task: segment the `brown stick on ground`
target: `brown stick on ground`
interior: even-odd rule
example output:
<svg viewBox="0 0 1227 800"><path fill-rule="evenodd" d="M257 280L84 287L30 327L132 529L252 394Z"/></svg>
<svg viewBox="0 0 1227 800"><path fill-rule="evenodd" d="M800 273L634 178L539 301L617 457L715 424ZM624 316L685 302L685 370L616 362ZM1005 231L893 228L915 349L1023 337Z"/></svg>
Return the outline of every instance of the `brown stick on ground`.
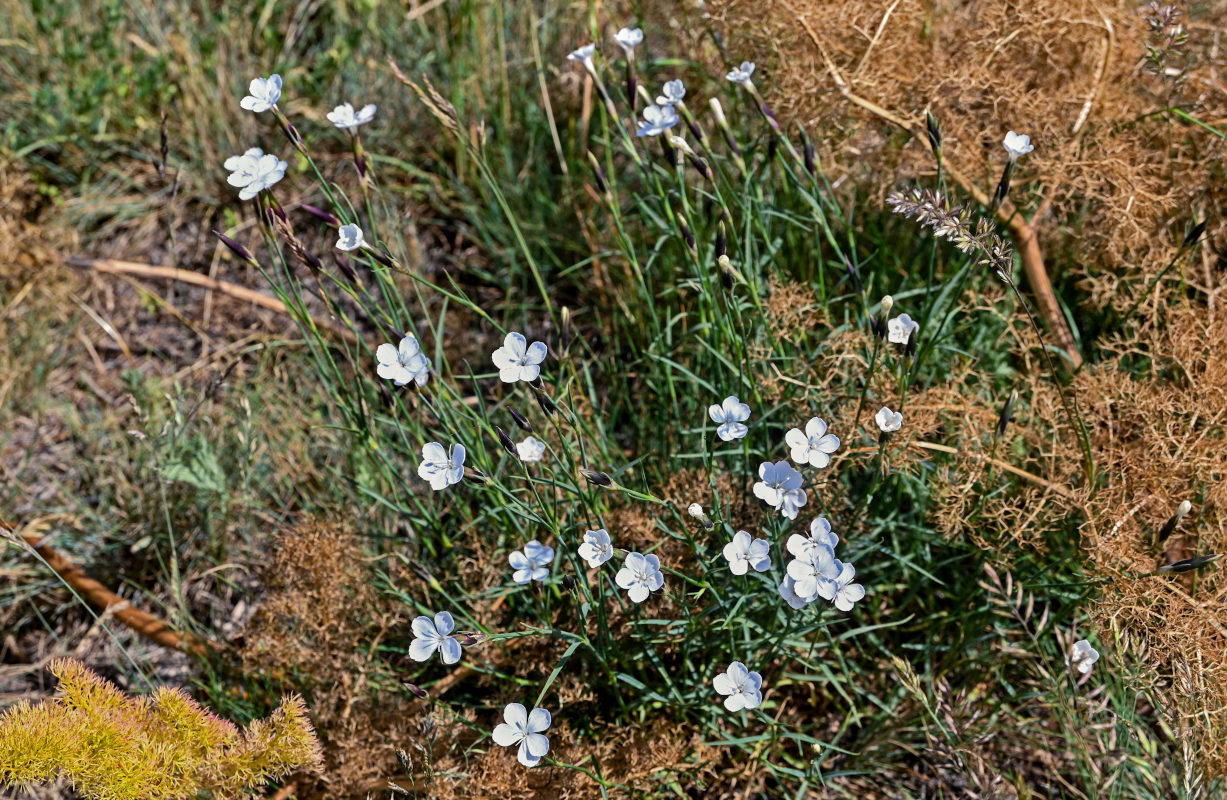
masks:
<svg viewBox="0 0 1227 800"><path fill-rule="evenodd" d="M280 300L249 288L187 270L109 259L68 258L65 262L72 266L88 268L104 273L137 277L172 280L212 289L240 300L283 314L291 313L286 305ZM357 343L357 338L353 332L327 321L315 319L314 324L318 327L342 338L351 343Z"/></svg>
<svg viewBox="0 0 1227 800"><path fill-rule="evenodd" d="M195 655L204 655L208 649L205 641L190 634L174 630L167 622L135 607L86 574L81 568L73 564L49 545L43 544L41 537L26 533L18 534L6 520L0 519L0 529L18 543L23 543L33 550L70 586L87 602L113 614L117 619L137 633L160 645Z"/></svg>
<svg viewBox="0 0 1227 800"><path fill-rule="evenodd" d="M997 219L1006 225L1018 249L1028 283L1036 300L1040 315L1058 347L1067 353L1075 369L1081 366L1083 360L1061 308L1044 265L1037 234L1037 225L1043 214L1038 212L1030 223L1007 200L996 212ZM926 138L925 133L899 116L856 94L828 55L813 27L784 1L780 1L800 24L817 50L829 75L844 98L857 107L910 133L922 141ZM981 205L987 206L990 200L971 180L947 163L944 167L946 174ZM1101 67L1096 87L1072 133L1076 138L1083 131L1082 122L1097 95L1104 71ZM1110 54L1112 32L1109 24L1105 60ZM1047 202L1040 209L1046 210Z"/></svg>

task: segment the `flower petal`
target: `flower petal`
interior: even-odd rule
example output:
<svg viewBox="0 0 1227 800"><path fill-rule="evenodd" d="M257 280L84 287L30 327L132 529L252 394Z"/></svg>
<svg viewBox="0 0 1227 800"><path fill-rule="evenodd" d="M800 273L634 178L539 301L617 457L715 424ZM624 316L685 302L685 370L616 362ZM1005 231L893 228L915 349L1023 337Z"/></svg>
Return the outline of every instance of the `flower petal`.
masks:
<svg viewBox="0 0 1227 800"><path fill-rule="evenodd" d="M450 665L458 662L462 656L462 648L459 642L454 638L449 636L443 639L439 647L443 663Z"/></svg>
<svg viewBox="0 0 1227 800"><path fill-rule="evenodd" d="M719 673L713 680L713 685L716 691L722 695L729 695L736 691L735 685L726 673Z"/></svg>
<svg viewBox="0 0 1227 800"><path fill-rule="evenodd" d="M548 354L547 346L543 342L537 341L531 344L527 349L525 362L529 365L539 365L544 361Z"/></svg>
<svg viewBox="0 0 1227 800"><path fill-rule="evenodd" d="M552 715L546 708L534 708L527 718L527 730L533 733L540 733L546 730L551 726L552 720Z"/></svg>
<svg viewBox="0 0 1227 800"><path fill-rule="evenodd" d="M446 636L452 633L455 629L455 624L452 615L447 611L441 611L434 616L434 627L440 635Z"/></svg>
<svg viewBox="0 0 1227 800"><path fill-rule="evenodd" d="M545 756L549 749L549 742L546 736L538 732L531 732L525 739L524 743L530 755L535 759L539 759Z"/></svg>
<svg viewBox="0 0 1227 800"><path fill-rule="evenodd" d="M500 746L512 746L518 744L522 739L522 733L519 729L512 725L507 723L501 723L494 728L492 735L493 740Z"/></svg>
<svg viewBox="0 0 1227 800"><path fill-rule="evenodd" d="M411 624L411 628L414 635L419 638L428 638L437 636L437 631L434 623L429 616L418 616Z"/></svg>
<svg viewBox="0 0 1227 800"><path fill-rule="evenodd" d="M527 723L528 715L525 706L519 703L510 703L505 707L504 714L504 718L505 722L523 731L527 731Z"/></svg>
<svg viewBox="0 0 1227 800"><path fill-rule="evenodd" d="M411 658L416 661L421 662L429 660L433 655L437 648L437 643L433 640L419 638L413 640L410 644L408 651Z"/></svg>

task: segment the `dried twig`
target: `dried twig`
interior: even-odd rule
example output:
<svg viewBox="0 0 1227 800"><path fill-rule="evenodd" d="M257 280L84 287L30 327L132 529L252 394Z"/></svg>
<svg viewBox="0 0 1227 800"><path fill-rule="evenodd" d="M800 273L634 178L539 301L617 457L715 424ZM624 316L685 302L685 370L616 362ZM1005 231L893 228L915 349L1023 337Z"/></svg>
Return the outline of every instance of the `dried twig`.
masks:
<svg viewBox="0 0 1227 800"><path fill-rule="evenodd" d="M16 544L35 552L66 583L86 601L104 610L137 633L160 645L194 655L204 655L209 649L207 642L189 633L177 632L167 622L134 606L88 575L53 548L43 542L43 538L33 533L17 532L7 520L0 518L0 532Z"/></svg>

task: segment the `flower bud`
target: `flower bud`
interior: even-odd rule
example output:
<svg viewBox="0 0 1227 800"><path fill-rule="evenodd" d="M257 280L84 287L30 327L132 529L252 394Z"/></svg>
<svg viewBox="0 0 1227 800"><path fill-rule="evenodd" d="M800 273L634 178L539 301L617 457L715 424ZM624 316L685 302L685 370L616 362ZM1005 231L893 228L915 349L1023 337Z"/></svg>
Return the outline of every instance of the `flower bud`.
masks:
<svg viewBox="0 0 1227 800"><path fill-rule="evenodd" d="M517 425L524 431L531 434L534 430L528 420L518 410L513 407L508 406L507 410Z"/></svg>
<svg viewBox="0 0 1227 800"><path fill-rule="evenodd" d="M615 484L611 477L607 474L602 472L586 469L580 469L580 474L591 483L606 488L614 488Z"/></svg>
<svg viewBox="0 0 1227 800"><path fill-rule="evenodd" d="M609 193L609 185L604 172L598 161L591 151L587 151L588 158L593 169L593 173L599 190L603 195Z"/></svg>
<svg viewBox="0 0 1227 800"><path fill-rule="evenodd" d="M688 513L697 520L708 530L714 529L714 523L708 514L706 513L701 505L697 503L692 503L688 508Z"/></svg>
<svg viewBox="0 0 1227 800"><path fill-rule="evenodd" d="M1003 406L996 428L996 436L999 438L1003 436L1013 415L1013 410L1018 398L1017 390L1012 390L1010 395Z"/></svg>
<svg viewBox="0 0 1227 800"><path fill-rule="evenodd" d="M213 232L216 237L233 252L242 259L253 265L258 265L254 255L244 246L233 239L225 235L218 231L214 230Z"/></svg>
<svg viewBox="0 0 1227 800"><path fill-rule="evenodd" d="M494 426L498 438L501 445L506 452L513 457L518 457L518 452L513 441L500 426Z"/></svg>
<svg viewBox="0 0 1227 800"><path fill-rule="evenodd" d="M564 590L568 592L573 592L576 587L576 582L573 576L569 575L564 575L562 583Z"/></svg>
<svg viewBox="0 0 1227 800"><path fill-rule="evenodd" d="M677 217L681 234L689 250L693 253L697 254L697 250L696 241L693 233L689 226L685 217L679 214Z"/></svg>
<svg viewBox="0 0 1227 800"><path fill-rule="evenodd" d="M341 225L341 220L331 213L314 206L302 203L299 207L330 225L337 226Z"/></svg>
<svg viewBox="0 0 1227 800"><path fill-rule="evenodd" d="M544 413L548 416L552 417L558 413L558 408L550 396L543 391L538 391L534 393L539 405Z"/></svg>
<svg viewBox="0 0 1227 800"><path fill-rule="evenodd" d="M404 682L403 685L413 694L420 699L424 699L428 697L427 692L415 684L408 682Z"/></svg>
<svg viewBox="0 0 1227 800"><path fill-rule="evenodd" d="M930 111L926 111L926 126L928 138L932 150L939 160L942 146L942 136L939 123L937 119Z"/></svg>
<svg viewBox="0 0 1227 800"><path fill-rule="evenodd" d="M563 306L561 313L561 324L559 341L559 345L562 355L566 355L569 350L569 346L572 340L573 329L573 313L569 307Z"/></svg>
<svg viewBox="0 0 1227 800"><path fill-rule="evenodd" d="M1193 246L1197 243L1207 227L1207 221L1205 220L1195 225L1186 235L1181 246L1182 249L1187 249Z"/></svg>
<svg viewBox="0 0 1227 800"><path fill-rule="evenodd" d="M1162 571L1170 572L1174 574L1181 574L1195 570L1208 564L1218 559L1221 554L1211 554L1178 561L1172 564L1163 566L1159 568Z"/></svg>
<svg viewBox="0 0 1227 800"><path fill-rule="evenodd" d="M717 230L717 234L715 242L715 254L718 259L726 255L727 241L725 222L721 221L718 225Z"/></svg>
<svg viewBox="0 0 1227 800"><path fill-rule="evenodd" d="M909 357L913 357L916 355L918 347L918 327L913 327L909 333L909 337L904 349L905 355Z"/></svg>
<svg viewBox="0 0 1227 800"><path fill-rule="evenodd" d="M727 255L723 255L718 258L718 264L720 268L723 283L726 290L731 290L737 281L739 276Z"/></svg>
<svg viewBox="0 0 1227 800"><path fill-rule="evenodd" d="M483 472L475 468L468 466L464 466L465 475L465 479L477 484L481 485L489 482L489 477Z"/></svg>
<svg viewBox="0 0 1227 800"><path fill-rule="evenodd" d="M709 105L716 119L718 125L723 128L728 126L728 122L718 98L712 97L709 102Z"/></svg>
<svg viewBox="0 0 1227 800"><path fill-rule="evenodd" d="M1158 533L1157 541L1161 543L1171 536L1181 521L1191 510L1192 504L1187 500L1180 503L1172 517L1170 517Z"/></svg>

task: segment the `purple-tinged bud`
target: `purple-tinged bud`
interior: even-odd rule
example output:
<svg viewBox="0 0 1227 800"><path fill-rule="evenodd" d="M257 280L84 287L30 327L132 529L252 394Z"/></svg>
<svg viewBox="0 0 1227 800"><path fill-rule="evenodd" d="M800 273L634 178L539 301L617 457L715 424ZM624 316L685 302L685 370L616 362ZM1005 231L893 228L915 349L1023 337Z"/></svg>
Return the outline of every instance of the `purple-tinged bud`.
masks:
<svg viewBox="0 0 1227 800"><path fill-rule="evenodd" d="M550 396L543 391L535 392L536 399L545 414L552 417L558 413L558 408Z"/></svg>
<svg viewBox="0 0 1227 800"><path fill-rule="evenodd" d="M253 265L259 265L252 253L244 246L233 239L225 235L218 231L214 230L213 232L216 237L233 252L242 259Z"/></svg>
<svg viewBox="0 0 1227 800"><path fill-rule="evenodd" d="M348 279L351 282L357 282L357 275L352 266L348 258L344 254L334 252L333 256L334 260L338 267Z"/></svg>
<svg viewBox="0 0 1227 800"><path fill-rule="evenodd" d="M516 408L508 406L507 410L510 415L518 426L524 431L528 433L533 433L533 428L525 416L520 413Z"/></svg>
<svg viewBox="0 0 1227 800"><path fill-rule="evenodd" d="M429 696L427 692L415 684L408 682L403 682L403 685L414 695L420 699L424 699Z"/></svg>
<svg viewBox="0 0 1227 800"><path fill-rule="evenodd" d="M499 441L505 451L513 457L518 457L518 452L514 443L502 428L498 426L494 426Z"/></svg>
<svg viewBox="0 0 1227 800"><path fill-rule="evenodd" d="M1004 404L996 428L996 436L999 438L1003 436L1013 416L1015 405L1018 399L1018 393L1015 388L1011 393Z"/></svg>
<svg viewBox="0 0 1227 800"><path fill-rule="evenodd" d="M489 482L489 477L482 471L472 467L468 466L464 467L465 475L464 474L465 479L477 484L481 485Z"/></svg>
<svg viewBox="0 0 1227 800"><path fill-rule="evenodd" d="M613 488L615 484L611 477L607 474L602 472L586 469L581 469L580 472L590 483L606 488Z"/></svg>
<svg viewBox="0 0 1227 800"><path fill-rule="evenodd" d="M725 223L722 220L718 225L717 230L717 234L715 242L715 256L718 259L726 255L727 247L727 240Z"/></svg>
<svg viewBox="0 0 1227 800"><path fill-rule="evenodd" d="M1218 559L1221 554L1211 554L1178 561L1172 564L1163 566L1159 568L1162 571L1170 572L1174 574L1181 574L1195 570L1208 564Z"/></svg>
<svg viewBox="0 0 1227 800"><path fill-rule="evenodd" d="M303 204L299 206L310 214L333 226L340 226L341 220L331 213L314 206L306 204Z"/></svg>

